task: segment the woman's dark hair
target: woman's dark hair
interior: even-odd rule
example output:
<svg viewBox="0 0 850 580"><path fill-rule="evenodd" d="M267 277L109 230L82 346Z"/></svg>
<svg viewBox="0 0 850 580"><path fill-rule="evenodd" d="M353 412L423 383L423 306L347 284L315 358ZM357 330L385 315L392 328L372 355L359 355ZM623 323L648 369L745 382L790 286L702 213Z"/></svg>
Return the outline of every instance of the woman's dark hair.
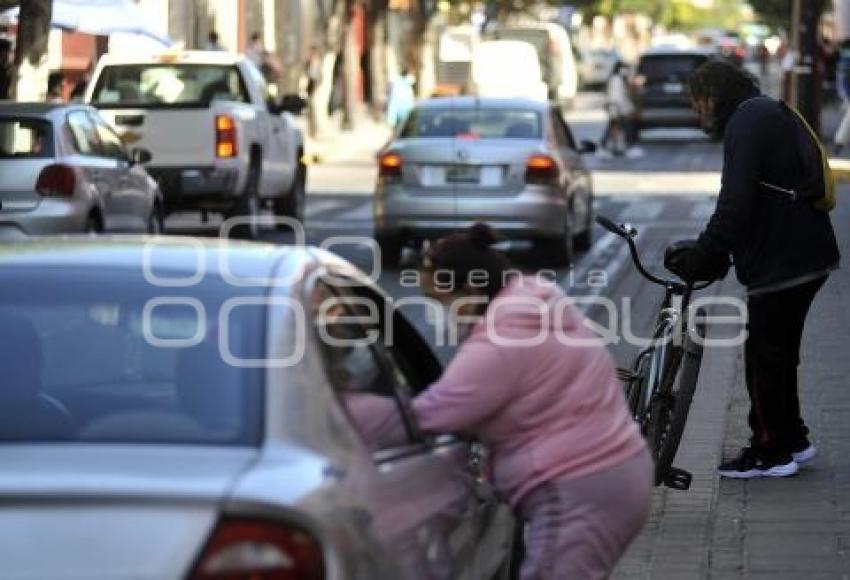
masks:
<svg viewBox="0 0 850 580"><path fill-rule="evenodd" d="M714 58L709 60L696 69L689 78L688 85L690 96L697 99L711 99L718 110L734 109L742 102L760 93L759 81L756 77L741 67L722 59Z"/></svg>
<svg viewBox="0 0 850 580"><path fill-rule="evenodd" d="M505 255L490 247L499 240L497 234L486 224L479 222L470 227L467 231L453 234L437 241L423 256L422 267L429 271L447 273L460 289L469 282L471 271L486 271L486 284L483 288L491 301L504 287L506 274L511 268L510 263Z"/></svg>

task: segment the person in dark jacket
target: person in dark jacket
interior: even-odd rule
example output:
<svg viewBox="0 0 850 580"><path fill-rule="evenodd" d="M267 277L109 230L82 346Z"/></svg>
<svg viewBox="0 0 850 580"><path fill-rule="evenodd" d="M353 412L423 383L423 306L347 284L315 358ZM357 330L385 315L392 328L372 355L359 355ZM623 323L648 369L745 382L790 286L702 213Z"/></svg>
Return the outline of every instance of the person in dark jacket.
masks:
<svg viewBox="0 0 850 580"><path fill-rule="evenodd" d="M756 78L742 69L721 61L710 61L695 71L689 82L692 103L707 134L724 140L722 184L714 213L693 247L683 252L675 271L686 279L706 278L731 256L738 278L748 291L748 334L745 345L745 378L751 405L748 419L752 432L750 445L735 458L720 465L721 476L740 478L792 475L815 456L799 406L797 376L801 338L808 310L831 270L838 268L839 252L829 214L794 193L809 183L824 189L823 170L817 160L818 147L795 112L780 102L761 94Z"/></svg>

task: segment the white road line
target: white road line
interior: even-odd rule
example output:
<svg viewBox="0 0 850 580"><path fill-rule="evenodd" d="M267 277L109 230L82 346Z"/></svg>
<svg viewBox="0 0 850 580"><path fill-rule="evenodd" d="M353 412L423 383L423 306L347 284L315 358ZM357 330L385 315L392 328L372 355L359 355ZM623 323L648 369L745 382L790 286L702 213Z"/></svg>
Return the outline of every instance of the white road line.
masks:
<svg viewBox="0 0 850 580"><path fill-rule="evenodd" d="M323 213L344 205L338 201L309 201L305 208L305 216L309 218L318 214Z"/></svg>

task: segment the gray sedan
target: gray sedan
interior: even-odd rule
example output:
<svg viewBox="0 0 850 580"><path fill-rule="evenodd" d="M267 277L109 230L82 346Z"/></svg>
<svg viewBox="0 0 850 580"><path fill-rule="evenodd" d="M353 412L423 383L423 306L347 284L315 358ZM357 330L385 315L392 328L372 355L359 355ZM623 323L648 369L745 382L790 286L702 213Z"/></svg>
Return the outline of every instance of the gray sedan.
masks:
<svg viewBox="0 0 850 580"><path fill-rule="evenodd" d="M166 238L78 238L28 240L0 253L0 538L3 579L136 579L227 578L488 580L509 574L513 521L509 511L491 492L482 449L454 436L423 436L410 413L410 397L442 372L427 345L377 287L350 264L319 250ZM406 442L389 444L366 439L370 417L366 393L393 398L406 430Z"/></svg>
<svg viewBox="0 0 850 580"><path fill-rule="evenodd" d="M93 108L80 105L0 102L0 237L7 239L35 235L109 231L158 233L162 228L161 194L157 184L145 171L143 164L150 160L150 154L143 150L128 151L112 129Z"/></svg>
<svg viewBox="0 0 850 580"><path fill-rule="evenodd" d="M415 108L392 140L378 155L379 175L375 193L375 236L381 248L384 265L394 265L399 259L404 244L437 237L467 227L477 221L487 222L506 238L531 240L538 243L547 259L563 265L572 259L574 249L585 249L590 245L593 191L590 176L579 154L595 149L591 143L577 144L559 109L546 103L523 99L463 98L425 100Z"/></svg>

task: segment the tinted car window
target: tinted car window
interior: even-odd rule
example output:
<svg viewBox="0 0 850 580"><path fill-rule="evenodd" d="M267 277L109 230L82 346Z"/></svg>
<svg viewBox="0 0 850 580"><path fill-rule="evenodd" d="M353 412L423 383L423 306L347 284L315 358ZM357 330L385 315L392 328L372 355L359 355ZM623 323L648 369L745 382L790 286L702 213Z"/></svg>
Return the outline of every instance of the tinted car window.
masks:
<svg viewBox="0 0 850 580"><path fill-rule="evenodd" d="M51 126L49 122L41 119L0 118L0 158L48 158L54 155Z"/></svg>
<svg viewBox="0 0 850 580"><path fill-rule="evenodd" d="M226 445L258 445L262 426L262 369L244 368L222 354L220 339L237 358L262 358L264 310L260 307L242 307L231 310L227 325L219 328L217 316L236 289L220 280L208 278L192 289L194 304L153 302L163 296L162 289L147 283L141 271L53 269L7 266L0 273L0 380L0 442L53 442L182 443ZM252 290L239 287L239 298Z"/></svg>
<svg viewBox="0 0 850 580"><path fill-rule="evenodd" d="M71 135L74 148L77 153L84 155L99 155L100 151L100 143L94 123L91 117L85 111L78 111L68 115L67 125Z"/></svg>
<svg viewBox="0 0 850 580"><path fill-rule="evenodd" d="M667 79L668 78L687 79L695 69L705 62L706 57L698 55L659 55L655 56L646 56L641 59L638 70L638 73L645 76L649 80Z"/></svg>
<svg viewBox="0 0 850 580"><path fill-rule="evenodd" d="M420 108L413 111L408 118L401 132L401 138L431 138L462 137L480 139L511 138L533 139L541 137L542 131L541 115L534 110L485 108L465 109Z"/></svg>
<svg viewBox="0 0 850 580"><path fill-rule="evenodd" d="M143 108L148 107L204 107L214 100L248 102L247 94L237 68L233 66L170 64L163 63L146 65L117 65L105 67L98 79L93 95L93 105L112 108L121 107Z"/></svg>

